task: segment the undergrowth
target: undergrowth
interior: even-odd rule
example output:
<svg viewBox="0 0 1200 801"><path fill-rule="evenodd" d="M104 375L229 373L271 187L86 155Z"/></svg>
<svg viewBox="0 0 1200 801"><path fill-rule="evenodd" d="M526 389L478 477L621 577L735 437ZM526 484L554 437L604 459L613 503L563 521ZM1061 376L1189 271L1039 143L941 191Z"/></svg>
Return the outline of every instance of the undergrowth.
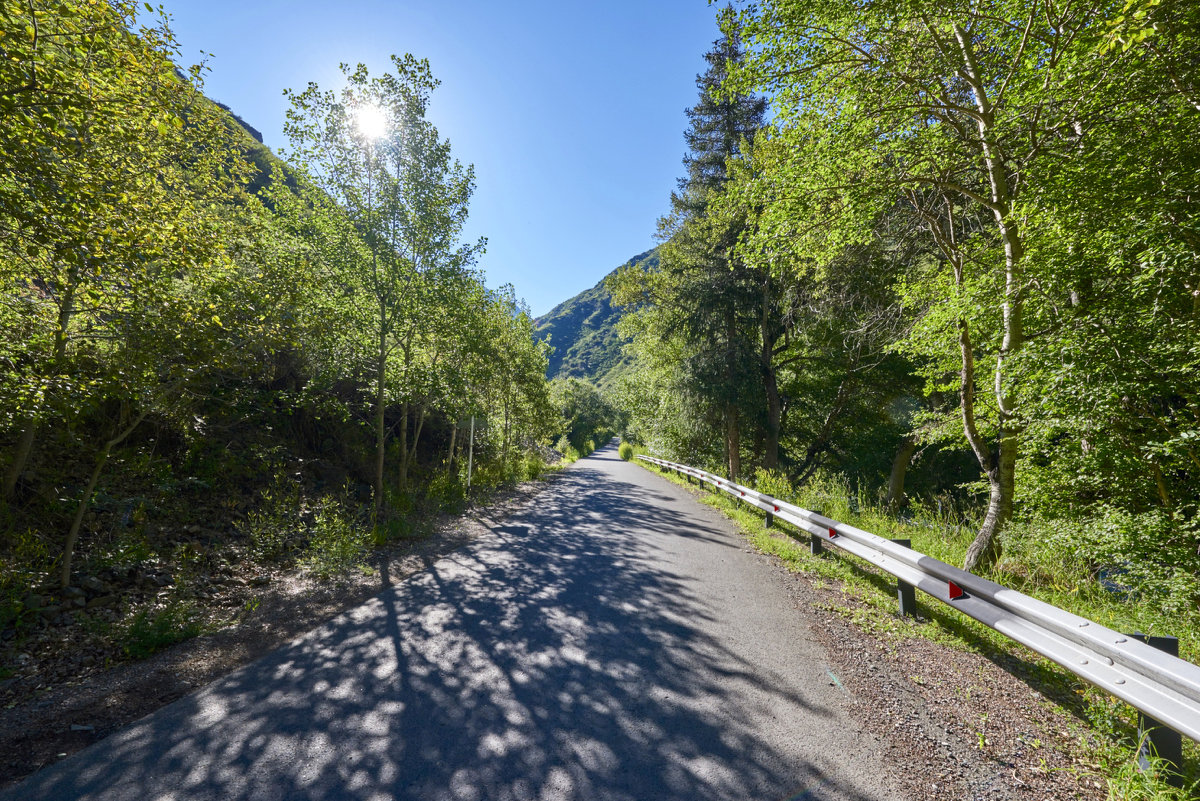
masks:
<svg viewBox="0 0 1200 801"><path fill-rule="evenodd" d="M1057 713L1084 738L1090 729L1104 745L1092 755L1114 801L1182 801L1200 796L1200 746L1184 738L1184 789L1172 787L1158 777L1162 771L1140 771L1131 755L1138 751L1136 710L954 609L918 595L918 619L902 618L896 613L895 578L864 562L828 546L819 557L809 552L808 535L776 522L776 529L766 529L764 514L708 487L700 498L733 520L756 549L777 556L790 570L807 574L819 584L833 584L857 602L828 610L844 616L865 632L899 639L921 637L955 648L984 653L1053 700ZM982 576L1119 631L1169 634L1178 637L1181 657L1195 663L1200 651L1200 612L1141 602L1100 583L1077 553L1064 554L1042 542L1028 544L1034 533L1018 527L1006 536L1004 559ZM960 564L975 531L974 522L956 511L934 505L915 505L905 520L851 492L847 485L825 477L795 491L781 474L760 471L755 482L760 491L886 538L908 538L916 550L950 564ZM641 461L642 465L679 484L690 485L683 477Z"/></svg>

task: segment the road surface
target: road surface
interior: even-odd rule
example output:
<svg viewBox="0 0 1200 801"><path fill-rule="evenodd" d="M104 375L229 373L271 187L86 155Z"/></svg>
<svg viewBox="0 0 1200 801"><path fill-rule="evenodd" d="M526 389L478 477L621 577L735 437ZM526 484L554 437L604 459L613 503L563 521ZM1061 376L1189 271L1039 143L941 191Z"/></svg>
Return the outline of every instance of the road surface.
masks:
<svg viewBox="0 0 1200 801"><path fill-rule="evenodd" d="M788 590L789 580L767 557L751 551L724 518L663 478L619 459L612 444L576 465L506 524L328 624L33 776L2 799L161 801L304 799L462 801L786 799L894 799L878 748L848 718L846 690L835 684Z"/></svg>

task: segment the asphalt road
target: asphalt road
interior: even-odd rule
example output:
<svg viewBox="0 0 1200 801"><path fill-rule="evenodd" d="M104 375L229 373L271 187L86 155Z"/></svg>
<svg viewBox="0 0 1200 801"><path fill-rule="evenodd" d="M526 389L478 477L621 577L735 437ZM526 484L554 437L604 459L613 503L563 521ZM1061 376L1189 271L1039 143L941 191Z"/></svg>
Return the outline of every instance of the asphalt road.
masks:
<svg viewBox="0 0 1200 801"><path fill-rule="evenodd" d="M425 801L592 799L889 799L894 797L875 743L859 735L845 711L847 692L830 680L823 654L807 635L803 612L789 595L788 580L768 558L749 550L724 518L664 479L619 459L610 445L581 462L506 524L357 608L253 663L43 771L3 795L2 799L121 799L127 801L192 801L196 799L421 799Z"/></svg>

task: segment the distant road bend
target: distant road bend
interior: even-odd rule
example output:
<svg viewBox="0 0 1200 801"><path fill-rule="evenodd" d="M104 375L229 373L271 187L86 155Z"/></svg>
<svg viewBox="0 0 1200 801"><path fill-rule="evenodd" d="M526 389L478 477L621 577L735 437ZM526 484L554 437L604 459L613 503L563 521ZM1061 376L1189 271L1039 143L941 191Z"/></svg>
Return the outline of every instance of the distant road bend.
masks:
<svg viewBox="0 0 1200 801"><path fill-rule="evenodd" d="M458 801L722 799L895 799L878 746L854 733L844 690L829 683L825 660L788 593L786 577L765 557L749 550L727 521L673 484L617 457L611 445L577 464L508 523L363 605L269 655L127 727L3 794L5 801L98 799L136 801L315 799Z"/></svg>

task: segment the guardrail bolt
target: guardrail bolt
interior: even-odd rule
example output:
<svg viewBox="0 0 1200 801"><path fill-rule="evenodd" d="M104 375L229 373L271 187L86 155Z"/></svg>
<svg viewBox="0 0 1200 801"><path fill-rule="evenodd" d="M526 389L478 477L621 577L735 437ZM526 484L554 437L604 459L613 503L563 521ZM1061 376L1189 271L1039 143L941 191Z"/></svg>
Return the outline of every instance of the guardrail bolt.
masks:
<svg viewBox="0 0 1200 801"><path fill-rule="evenodd" d="M1183 787L1182 764L1182 738L1181 734L1169 728L1154 718L1139 712L1138 717L1138 732L1139 744L1138 763L1141 770L1146 771L1150 770L1149 754L1153 753L1164 763L1167 770L1166 781L1174 787ZM1137 632L1128 635L1172 656L1178 656L1178 638L1170 636L1151 636Z"/></svg>
<svg viewBox="0 0 1200 801"><path fill-rule="evenodd" d="M899 613L902 617L917 617L917 612L915 590L914 586L897 578L897 594ZM907 538L893 538L891 541L904 547L911 548L911 540Z"/></svg>

